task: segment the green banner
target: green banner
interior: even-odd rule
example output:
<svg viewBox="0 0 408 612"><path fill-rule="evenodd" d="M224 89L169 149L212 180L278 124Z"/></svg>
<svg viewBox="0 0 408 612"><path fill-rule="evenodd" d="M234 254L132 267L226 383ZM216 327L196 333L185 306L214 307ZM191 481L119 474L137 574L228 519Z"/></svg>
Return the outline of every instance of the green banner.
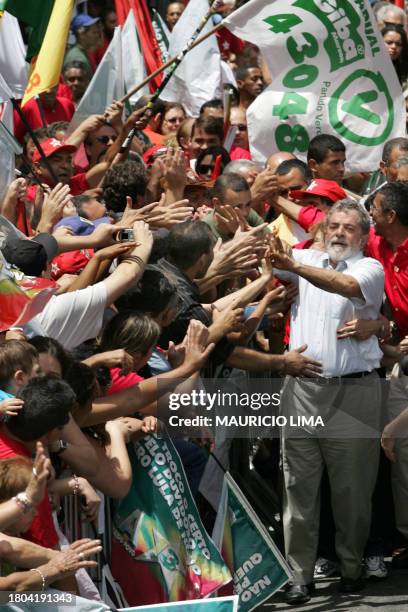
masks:
<svg viewBox="0 0 408 612"><path fill-rule="evenodd" d="M128 446L129 454L133 470L133 482L129 495L119 503L114 519L114 536L134 560L144 562L156 582L156 586L160 586L164 596L160 601L179 601L204 598L231 581L231 575L214 544L206 532L202 523L188 484L180 458L170 439L163 439L151 434L133 446ZM151 593L150 602L159 601L156 588L154 598ZM135 568L134 582L139 578ZM130 600L124 587L125 597ZM129 572L129 567L125 567L125 572Z"/></svg>
<svg viewBox="0 0 408 612"><path fill-rule="evenodd" d="M288 582L291 576L290 570L270 536L243 494L231 476L227 473L224 478L221 500L213 533L213 539L222 551L223 556L233 576L234 591L239 597L239 612L249 612L255 609Z"/></svg>

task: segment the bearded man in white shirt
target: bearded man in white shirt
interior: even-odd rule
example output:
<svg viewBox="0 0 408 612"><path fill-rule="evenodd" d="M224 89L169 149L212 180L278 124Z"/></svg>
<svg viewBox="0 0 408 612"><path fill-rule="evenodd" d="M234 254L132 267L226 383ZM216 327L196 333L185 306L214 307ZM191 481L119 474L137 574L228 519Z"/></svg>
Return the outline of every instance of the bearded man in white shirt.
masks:
<svg viewBox="0 0 408 612"><path fill-rule="evenodd" d="M297 250L290 254L284 253L278 240L273 244L271 257L278 276L298 283L298 297L291 310L290 345L307 345L305 355L323 363L323 375L309 380L289 376L285 379L281 408L289 424L303 421L303 425L285 428L282 438L282 454L285 486L283 519L287 559L294 573L293 584L286 593L287 603L298 604L308 601L314 589L313 575L318 543L320 508L320 486L323 469L327 467L331 490L332 507L336 528L336 550L341 570L340 590L351 594L363 588L362 559L371 521L371 499L376 480L379 456L379 423L381 399L380 380L376 372L382 355L376 335L360 342L352 335L339 339L337 333L344 323L353 319L377 320L384 291L384 272L380 263L362 254L368 238L370 223L369 215L357 202L343 199L332 207L327 216L325 228L325 250ZM313 425L313 418L320 416L325 426Z"/></svg>

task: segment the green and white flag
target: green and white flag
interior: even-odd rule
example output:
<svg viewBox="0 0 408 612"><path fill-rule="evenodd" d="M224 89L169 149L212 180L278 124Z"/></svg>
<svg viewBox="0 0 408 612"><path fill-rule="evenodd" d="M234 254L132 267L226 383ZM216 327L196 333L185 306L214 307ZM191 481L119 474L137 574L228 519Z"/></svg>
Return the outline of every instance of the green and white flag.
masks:
<svg viewBox="0 0 408 612"><path fill-rule="evenodd" d="M153 16L152 17L152 23L157 42L159 47L162 59L163 65L168 59L168 51L170 42L170 32L167 27L166 23L163 20L158 12L154 9L152 9Z"/></svg>
<svg viewBox="0 0 408 612"><path fill-rule="evenodd" d="M221 551L223 557L233 576L234 593L239 596L239 612L249 612L259 606L287 583L291 577L291 572L289 567L258 517L231 475L227 472L224 477L223 489L219 508L213 532L213 540Z"/></svg>
<svg viewBox="0 0 408 612"><path fill-rule="evenodd" d="M322 133L334 134L344 141L347 151L348 171L370 171L377 167L384 143L391 138L405 135L405 110L401 87L377 26L375 18L367 0L252 0L224 20L225 25L238 37L256 44L267 61L273 83L253 102L248 111L248 121L250 144L254 161L261 162L275 151L288 151L304 159L311 138Z"/></svg>
<svg viewBox="0 0 408 612"><path fill-rule="evenodd" d="M128 608L121 609L121 612L238 612L238 598L235 596L228 596L208 599L156 604L138 607Z"/></svg>

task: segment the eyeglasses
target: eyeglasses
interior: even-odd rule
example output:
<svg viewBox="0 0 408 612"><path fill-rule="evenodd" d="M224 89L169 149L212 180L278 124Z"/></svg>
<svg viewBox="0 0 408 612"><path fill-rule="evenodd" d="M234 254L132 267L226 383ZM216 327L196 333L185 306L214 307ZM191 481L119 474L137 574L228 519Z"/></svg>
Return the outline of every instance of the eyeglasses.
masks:
<svg viewBox="0 0 408 612"><path fill-rule="evenodd" d="M111 140L115 140L110 136L106 135L102 135L100 136L96 136L96 140L102 144L103 144L107 145Z"/></svg>
<svg viewBox="0 0 408 612"><path fill-rule="evenodd" d="M243 132L247 131L247 125L243 124L234 124L236 125L231 124L231 127L234 127L238 129L236 130Z"/></svg>
<svg viewBox="0 0 408 612"><path fill-rule="evenodd" d="M183 120L182 118L178 117L173 117L175 118L165 119L164 119L165 121L171 124L176 124L174 123L180 122L180 124Z"/></svg>

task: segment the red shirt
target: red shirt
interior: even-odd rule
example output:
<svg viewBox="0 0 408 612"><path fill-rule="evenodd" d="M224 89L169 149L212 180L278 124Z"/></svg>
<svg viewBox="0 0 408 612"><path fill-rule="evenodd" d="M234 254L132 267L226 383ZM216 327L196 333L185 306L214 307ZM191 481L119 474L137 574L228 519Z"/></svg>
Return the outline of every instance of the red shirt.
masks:
<svg viewBox="0 0 408 612"><path fill-rule="evenodd" d="M70 180L69 185L71 192L72 196L80 195L86 190L91 189L89 185L86 178L86 173L81 173L73 176ZM28 187L26 194L26 199L29 201L34 201L36 196L37 185L32 185Z"/></svg>
<svg viewBox="0 0 408 612"><path fill-rule="evenodd" d="M111 395L128 388L140 382L145 379L134 372L131 372L126 375L120 375L121 369L119 368L111 368L110 371L112 383L108 391L108 395Z"/></svg>
<svg viewBox="0 0 408 612"><path fill-rule="evenodd" d="M393 315L394 320L397 325L402 336L408 335L408 238L394 252L388 242L382 237L376 235L374 229L371 227L368 243L365 250L365 255L372 257L380 262L383 266L385 274L385 290ZM300 209L298 223L307 231L313 224L324 220L326 214L313 206L307 206Z"/></svg>
<svg viewBox="0 0 408 612"><path fill-rule="evenodd" d="M376 259L383 265L385 273L385 292L392 310L394 319L402 336L408 335L408 237L394 252L386 240L382 236L377 236L371 227L369 240L366 250L366 254Z"/></svg>
<svg viewBox="0 0 408 612"><path fill-rule="evenodd" d="M46 490L43 500L37 507L37 512L30 528L24 535L25 539L29 540L39 545L49 548L55 548L59 541L53 522L51 507L48 496L48 492ZM0 429L0 459L5 459L18 456L31 457L29 450L21 443L16 440L10 438Z"/></svg>
<svg viewBox="0 0 408 612"><path fill-rule="evenodd" d="M75 109L73 102L69 99L57 96L53 110L47 109L43 106L45 120L47 125L60 121L70 121L74 113ZM43 126L43 122L37 101L32 97L22 109L29 125L34 130ZM22 143L26 130L26 129L17 112L14 109L14 133L16 138Z"/></svg>
<svg viewBox="0 0 408 612"><path fill-rule="evenodd" d="M253 159L251 157L250 151L241 147L232 147L230 152L230 156L231 160L245 159L249 160Z"/></svg>

